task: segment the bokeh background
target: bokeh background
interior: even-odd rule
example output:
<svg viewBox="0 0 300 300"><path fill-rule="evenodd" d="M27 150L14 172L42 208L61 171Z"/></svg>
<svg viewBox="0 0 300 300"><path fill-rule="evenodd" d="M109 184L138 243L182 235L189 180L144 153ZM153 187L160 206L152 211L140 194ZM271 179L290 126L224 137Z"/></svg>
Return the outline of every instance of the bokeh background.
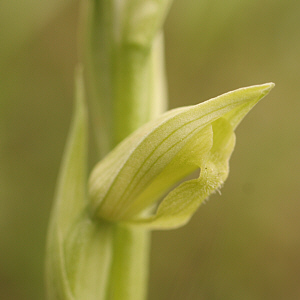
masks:
<svg viewBox="0 0 300 300"><path fill-rule="evenodd" d="M149 300L240 300L296 300L300 299L300 188L299 180L300 162L299 112L300 108L300 2L292 0L227 0L209 0L193 1L175 0L165 25L166 59L171 107L194 104L236 88L273 81L277 87L246 118L237 131L237 145L231 161L231 173L220 195L214 195L199 210L188 225L178 230L153 233ZM79 21L79 1L28 0L24 1L0 1L0 299L7 300L44 299L43 277L45 237L56 178L71 117L73 96L73 73L77 58L77 32Z"/></svg>

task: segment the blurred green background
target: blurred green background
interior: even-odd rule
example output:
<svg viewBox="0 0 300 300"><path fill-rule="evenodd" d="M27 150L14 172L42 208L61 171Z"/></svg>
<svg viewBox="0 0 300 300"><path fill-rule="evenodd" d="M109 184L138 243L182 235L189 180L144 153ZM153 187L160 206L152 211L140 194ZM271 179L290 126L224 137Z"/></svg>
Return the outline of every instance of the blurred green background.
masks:
<svg viewBox="0 0 300 300"><path fill-rule="evenodd" d="M186 1L175 0L165 26L166 54L170 101L170 107L194 104L236 88L273 81L277 87L248 116L237 130L237 145L231 161L231 173L220 195L214 195L200 209L187 226L178 230L153 233L149 299L154 300L225 300L253 300L300 299L300 186L299 181L300 159L299 117L300 107L300 2L292 0L256 0L248 1L230 0L226 1L216 0ZM73 72L77 59L77 31L79 19L79 1L65 1L27 0L27 1L0 1L0 257L0 298L6 300L44 299L43 284L44 248L48 218L54 191L56 178L71 117L73 96Z"/></svg>

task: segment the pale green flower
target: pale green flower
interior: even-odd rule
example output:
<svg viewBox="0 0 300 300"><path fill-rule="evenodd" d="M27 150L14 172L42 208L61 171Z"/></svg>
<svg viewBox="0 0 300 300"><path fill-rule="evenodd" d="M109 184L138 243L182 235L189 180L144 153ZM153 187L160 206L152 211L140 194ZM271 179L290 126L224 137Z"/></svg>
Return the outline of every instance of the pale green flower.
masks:
<svg viewBox="0 0 300 300"><path fill-rule="evenodd" d="M120 222L152 228L174 228L185 224L191 217L200 204L213 192L221 187L228 175L228 162L234 148L235 140L234 131L242 119L255 104L267 94L274 85L270 83L236 90L194 106L180 108L169 111L157 119L143 126L122 142L101 161L95 167L90 177L89 192L91 198L89 207L91 214L97 218L114 222ZM157 203L160 198L178 182L197 169L201 169L199 178L182 183L168 194L153 213L143 213Z"/></svg>

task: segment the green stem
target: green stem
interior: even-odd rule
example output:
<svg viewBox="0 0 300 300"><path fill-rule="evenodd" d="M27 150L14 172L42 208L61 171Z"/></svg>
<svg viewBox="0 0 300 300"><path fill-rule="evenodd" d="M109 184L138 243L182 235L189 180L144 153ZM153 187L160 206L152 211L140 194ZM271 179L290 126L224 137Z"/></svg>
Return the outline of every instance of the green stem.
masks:
<svg viewBox="0 0 300 300"><path fill-rule="evenodd" d="M136 41L139 37L139 31L134 35L130 29L126 30L128 26L126 20L133 16L125 16L121 12L120 4L115 4L119 1L103 0L89 1L85 14L87 29L87 40L83 43L88 45L84 55L87 67L87 83L91 101L91 110L97 142L101 158L105 155L121 141L139 127L166 110L166 96L163 54L163 39L161 31L153 32L153 38L149 33L146 41ZM164 18L164 14L160 13L156 16L152 16L153 22L158 18ZM165 4L162 11L166 11L168 6ZM139 2L150 2L142 0Z"/></svg>
<svg viewBox="0 0 300 300"><path fill-rule="evenodd" d="M146 299L147 289L149 257L150 236L150 232L143 229L127 228L117 224L114 228L113 256L112 260L111 275L109 279L109 283L107 300L137 300Z"/></svg>
<svg viewBox="0 0 300 300"><path fill-rule="evenodd" d="M171 0L163 1L159 4L154 1L139 1L131 0L126 2L106 0L93 0L87 8L86 17L88 39L86 43L88 47L85 57L87 65L87 82L91 100L91 104L97 143L101 158L121 141L139 127L163 112L166 108L166 95L163 53L163 36L160 29ZM124 227L118 224L113 224L113 249L112 262L107 290L107 300L141 300L146 298L150 233L146 230ZM140 12L145 11L147 4L156 5L157 11L150 16L151 20L146 19L141 21L137 26L132 26L131 22ZM141 35L140 26L146 28L145 36ZM144 26L146 21L148 27Z"/></svg>

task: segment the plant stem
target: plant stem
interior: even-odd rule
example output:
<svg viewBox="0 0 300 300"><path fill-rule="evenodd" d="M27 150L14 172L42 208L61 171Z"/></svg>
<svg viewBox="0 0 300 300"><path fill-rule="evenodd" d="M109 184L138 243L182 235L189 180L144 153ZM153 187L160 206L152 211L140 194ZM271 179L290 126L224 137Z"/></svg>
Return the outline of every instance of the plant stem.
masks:
<svg viewBox="0 0 300 300"><path fill-rule="evenodd" d="M166 110L166 96L163 54L163 39L162 34L159 30L150 42L138 44L131 41L133 38L126 37L126 28L122 28L122 22L125 17L119 12L121 8L117 1L105 0L93 0L86 9L87 39L84 44L88 45L85 57L87 68L87 83L90 96L96 138L101 158L105 155L121 141L139 127Z"/></svg>
<svg viewBox="0 0 300 300"><path fill-rule="evenodd" d="M147 289L149 257L150 236L150 232L146 230L124 227L121 225L117 225L114 227L113 246L114 250L112 260L111 275L109 279L109 284L108 288L107 299L112 300L139 300L146 299Z"/></svg>
<svg viewBox="0 0 300 300"><path fill-rule="evenodd" d="M163 47L163 35L161 31L147 31L154 35L144 43L135 42L134 36L129 32L130 38L126 38L126 17L120 1L104 0L90 1L86 14L86 20L88 36L86 43L88 47L85 57L87 65L87 83L90 95L96 140L101 158L117 145L121 141L142 125L166 110L166 96ZM119 224L113 224L113 248L112 261L106 300L145 300L147 288L148 265L150 234L147 230L125 227ZM165 1L155 20L155 24L161 24L170 1ZM140 5L133 1L131 6ZM127 11L132 9L128 3Z"/></svg>

